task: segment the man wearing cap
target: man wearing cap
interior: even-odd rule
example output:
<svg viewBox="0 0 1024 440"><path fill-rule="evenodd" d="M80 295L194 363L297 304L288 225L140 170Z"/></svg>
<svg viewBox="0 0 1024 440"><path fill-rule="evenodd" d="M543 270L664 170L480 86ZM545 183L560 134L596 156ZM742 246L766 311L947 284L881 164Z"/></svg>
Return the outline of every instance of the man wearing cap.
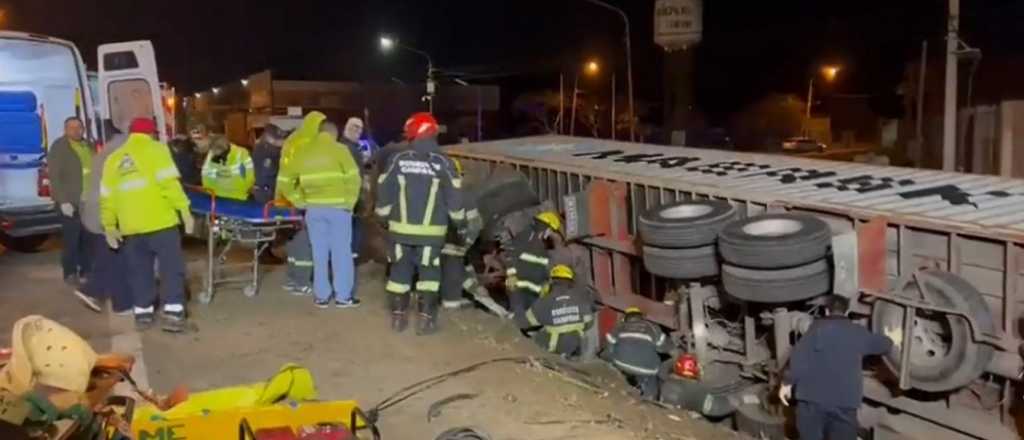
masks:
<svg viewBox="0 0 1024 440"><path fill-rule="evenodd" d="M168 147L155 140L156 127L151 119L139 118L132 121L128 138L121 148L105 160L100 188L100 206L101 220L108 245L114 249L123 248L127 265L125 272L132 292L136 327L144 331L156 323L154 306L156 302L154 264L159 259L163 330L169 332L181 332L186 329L185 298L184 292L185 268L179 225L184 225L185 233L191 233L195 224L189 209L189 200L182 189L177 169L171 157Z"/></svg>
<svg viewBox="0 0 1024 440"><path fill-rule="evenodd" d="M644 315L640 309L635 307L626 308L624 320L616 325L606 336L607 344L604 349L606 354L610 356L611 363L628 377L632 379L640 389L643 397L649 399L658 399L659 383L658 374L661 363L659 352L668 351L671 347L671 343L663 331L655 324L644 319Z"/></svg>
<svg viewBox="0 0 1024 440"><path fill-rule="evenodd" d="M520 328L526 330L539 329L533 336L533 340L542 348L552 353L556 353L568 358L575 358L581 353L584 337L584 331L593 323L593 300L586 289L574 285L575 274L572 269L565 265L556 265L550 272L551 281L542 289L541 296L523 315L517 315L515 318Z"/></svg>

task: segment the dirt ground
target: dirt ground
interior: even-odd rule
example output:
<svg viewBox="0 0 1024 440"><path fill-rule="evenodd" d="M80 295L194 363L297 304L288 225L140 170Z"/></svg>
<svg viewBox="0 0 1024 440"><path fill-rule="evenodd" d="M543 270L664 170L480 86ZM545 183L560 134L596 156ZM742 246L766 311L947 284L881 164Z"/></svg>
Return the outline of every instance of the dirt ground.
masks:
<svg viewBox="0 0 1024 440"><path fill-rule="evenodd" d="M211 305L189 304L194 330L186 335L168 335L155 330L132 336L130 319L93 314L80 306L61 283L57 252L53 249L37 255L0 254L0 323L6 330L17 317L34 312L62 321L81 333L101 351L109 350L112 338L141 340L146 379L154 389L167 391L181 383L196 391L266 379L285 363L294 362L311 368L323 399L355 399L367 409L406 385L475 363L502 357L541 356L541 352L510 324L476 309L442 313L442 333L420 338L411 331L395 335L388 327L382 267L370 262L359 269L359 293L364 305L357 309L315 309L310 297L293 297L280 289L285 267L268 267L259 296L245 299L238 288L221 288ZM599 384L608 395L598 394L550 373L522 364L496 363L452 379L383 411L379 423L384 439L430 439L448 428L473 425L488 433L494 440L603 439L733 439L739 435L687 413L643 404L629 394L622 379L602 361L575 366L585 372L584 380ZM427 409L433 402L460 393L476 394L475 398L444 405L439 416L428 422ZM203 263L201 249L190 246L190 282L194 291L198 288ZM0 337L0 345L7 345L7 330Z"/></svg>

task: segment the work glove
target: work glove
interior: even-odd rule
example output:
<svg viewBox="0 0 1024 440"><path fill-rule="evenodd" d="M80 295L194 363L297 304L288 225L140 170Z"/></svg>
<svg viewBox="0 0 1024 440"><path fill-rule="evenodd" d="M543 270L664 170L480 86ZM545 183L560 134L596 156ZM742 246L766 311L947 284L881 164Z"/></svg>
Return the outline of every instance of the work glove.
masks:
<svg viewBox="0 0 1024 440"><path fill-rule="evenodd" d="M118 249L120 246L123 239L121 233L117 230L110 230L105 232L105 238L108 245L111 249Z"/></svg>
<svg viewBox="0 0 1024 440"><path fill-rule="evenodd" d="M893 328L885 327L883 330L885 336L892 341L894 347L899 350L901 346L903 338L903 332L902 328L898 326L891 327Z"/></svg>
<svg viewBox="0 0 1024 440"><path fill-rule="evenodd" d="M61 203L60 206L60 210L62 214L66 217L72 217L74 213L74 206L70 203Z"/></svg>
<svg viewBox="0 0 1024 440"><path fill-rule="evenodd" d="M789 400L792 396L792 385L786 384L782 384L779 389L778 396L780 400L785 406L789 406Z"/></svg>
<svg viewBox="0 0 1024 440"><path fill-rule="evenodd" d="M182 222L186 235L192 235L195 229L195 221L194 217L190 214L182 214Z"/></svg>

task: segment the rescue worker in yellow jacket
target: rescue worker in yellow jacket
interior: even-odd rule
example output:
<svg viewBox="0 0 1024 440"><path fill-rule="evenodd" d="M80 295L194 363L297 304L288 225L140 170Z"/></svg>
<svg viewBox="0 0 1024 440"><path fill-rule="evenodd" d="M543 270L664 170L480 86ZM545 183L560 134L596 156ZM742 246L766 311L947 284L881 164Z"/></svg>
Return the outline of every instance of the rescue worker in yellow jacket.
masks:
<svg viewBox="0 0 1024 440"><path fill-rule="evenodd" d="M518 325L525 330L540 328L532 337L539 346L552 353L556 353L569 358L578 356L582 348L585 330L593 323L593 298L585 288L574 284L574 272L569 266L560 264L553 267L550 273L550 282L542 289L540 297L524 315L516 317Z"/></svg>
<svg viewBox="0 0 1024 440"><path fill-rule="evenodd" d="M290 133L282 143L279 167L277 172L274 198L280 200L285 198L283 193L297 190L295 181L288 177L293 172L289 169L294 162L294 157L297 151L314 140L319 133L321 124L327 117L322 113L314 111L307 114L299 127ZM286 244L287 260L286 282L283 287L287 291L296 296L313 295L312 283L313 279L313 260L308 228L301 226ZM283 173L284 180L280 179Z"/></svg>
<svg viewBox="0 0 1024 440"><path fill-rule="evenodd" d="M181 332L186 329L185 298L184 292L185 268L179 225L183 224L186 233L191 233L194 227L189 201L180 184L178 171L167 146L155 140L157 127L151 119L137 118L131 124L129 137L123 146L108 157L104 164L100 192L100 207L101 221L108 245L113 249L122 248L128 266L125 271L133 297L135 324L141 331L150 328L155 322L154 308L156 292L154 262L159 259L160 279L160 301L163 305L162 328L168 332Z"/></svg>
<svg viewBox="0 0 1024 440"><path fill-rule="evenodd" d="M378 188L376 213L385 223L394 246L389 256L391 266L386 290L391 294L392 329L397 332L404 331L407 325L406 313L413 279L417 277L418 304L419 316L417 334L422 335L436 333L441 275L440 258L449 224L453 224L459 237L466 237L466 214L462 204L461 181L452 162L440 149L436 140L439 125L430 113L417 113L410 117L405 124L405 136L411 143L411 149L402 151L392 156L378 180Z"/></svg>
<svg viewBox="0 0 1024 440"><path fill-rule="evenodd" d="M562 226L561 217L554 211L547 211L536 214L532 227L519 233L505 245L506 265L506 287L513 316L517 319L521 319L531 305L539 296L543 288L549 280L549 261L548 240L554 241L559 239Z"/></svg>
<svg viewBox="0 0 1024 440"><path fill-rule="evenodd" d="M338 308L357 307L361 302L352 296L354 280L354 261L352 257L352 211L358 198L361 185L360 169L346 146L338 142L338 129L335 124L326 121L321 124L319 135L295 153L287 167L281 169L278 180L283 196L293 204L306 209L306 223L312 248L315 307L325 308L330 305L332 296ZM328 272L328 262L333 270Z"/></svg>
<svg viewBox="0 0 1024 440"><path fill-rule="evenodd" d="M213 135L210 141L210 148L206 156L202 169L202 186L217 196L230 199L241 200L247 200L255 183L255 174L254 165L249 152L245 148L232 144L222 135Z"/></svg>

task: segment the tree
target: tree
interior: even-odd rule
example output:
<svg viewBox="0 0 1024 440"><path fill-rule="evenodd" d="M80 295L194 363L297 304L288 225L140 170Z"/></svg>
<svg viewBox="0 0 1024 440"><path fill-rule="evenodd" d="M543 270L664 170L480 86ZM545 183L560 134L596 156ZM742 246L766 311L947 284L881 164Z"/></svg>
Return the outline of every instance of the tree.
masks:
<svg viewBox="0 0 1024 440"><path fill-rule="evenodd" d="M769 94L755 102L734 117L731 124L733 133L738 146L754 149L776 149L782 140L799 134L804 116L805 102L792 95L774 94Z"/></svg>

